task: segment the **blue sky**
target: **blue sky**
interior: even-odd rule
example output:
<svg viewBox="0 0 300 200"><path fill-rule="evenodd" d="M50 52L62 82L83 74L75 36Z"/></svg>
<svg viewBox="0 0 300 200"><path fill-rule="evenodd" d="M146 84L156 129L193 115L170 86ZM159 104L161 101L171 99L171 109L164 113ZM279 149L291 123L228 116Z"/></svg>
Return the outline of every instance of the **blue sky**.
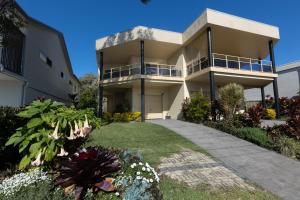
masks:
<svg viewBox="0 0 300 200"><path fill-rule="evenodd" d="M17 0L27 14L63 32L65 37L71 61L75 74L80 77L84 74L97 72L95 53L95 39L140 25L180 32L183 32L202 12L206 8L210 8L247 18L277 26L280 28L281 39L275 49L276 63L279 65L297 60L300 60L300 14L299 10L300 6L300 1L296 0L217 0L153 0L147 5L141 4L139 0Z"/></svg>

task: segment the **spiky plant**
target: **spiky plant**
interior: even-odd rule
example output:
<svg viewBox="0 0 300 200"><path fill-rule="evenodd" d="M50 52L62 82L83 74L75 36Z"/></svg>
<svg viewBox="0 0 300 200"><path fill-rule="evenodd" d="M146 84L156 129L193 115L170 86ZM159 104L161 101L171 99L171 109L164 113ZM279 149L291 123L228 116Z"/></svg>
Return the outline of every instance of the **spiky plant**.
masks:
<svg viewBox="0 0 300 200"><path fill-rule="evenodd" d="M238 84L234 83L229 83L231 84L226 85L219 89L219 93L220 101L224 110L226 119L233 119L234 116L237 111L241 106L243 102L244 98L244 91L242 86Z"/></svg>
<svg viewBox="0 0 300 200"><path fill-rule="evenodd" d="M111 179L108 178L114 173L120 171L121 167L117 157L110 151L106 149L99 147L90 147L86 149L82 149L69 158L62 159L58 168L58 175L55 181L55 185L60 185L65 188L71 186L75 186L75 199L79 200L83 197L88 188L92 188L94 192L98 191L100 189L109 192L114 190Z"/></svg>

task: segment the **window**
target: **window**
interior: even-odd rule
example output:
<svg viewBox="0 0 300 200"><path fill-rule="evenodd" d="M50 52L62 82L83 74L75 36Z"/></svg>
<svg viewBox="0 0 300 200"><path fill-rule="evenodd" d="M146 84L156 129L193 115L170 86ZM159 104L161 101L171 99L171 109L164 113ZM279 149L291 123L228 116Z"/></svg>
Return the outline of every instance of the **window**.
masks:
<svg viewBox="0 0 300 200"><path fill-rule="evenodd" d="M72 85L72 81L70 80L69 80L69 85L73 86Z"/></svg>
<svg viewBox="0 0 300 200"><path fill-rule="evenodd" d="M61 78L64 78L64 73L62 71L60 74Z"/></svg>
<svg viewBox="0 0 300 200"><path fill-rule="evenodd" d="M40 59L46 64L50 67L52 67L52 62L44 53L40 52Z"/></svg>

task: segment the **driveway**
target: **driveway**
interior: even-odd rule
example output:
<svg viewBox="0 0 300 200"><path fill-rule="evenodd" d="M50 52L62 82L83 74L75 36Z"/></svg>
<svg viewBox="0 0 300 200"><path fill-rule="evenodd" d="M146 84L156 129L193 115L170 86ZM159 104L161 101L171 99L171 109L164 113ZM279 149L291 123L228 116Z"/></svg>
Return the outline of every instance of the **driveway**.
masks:
<svg viewBox="0 0 300 200"><path fill-rule="evenodd" d="M257 184L284 199L291 200L300 200L300 162L293 160L274 152L270 151L248 142L223 132L198 124L174 120L150 120L149 122L160 125L172 130L195 143L208 152L214 157L223 163L227 167L235 171L239 176L249 180Z"/></svg>

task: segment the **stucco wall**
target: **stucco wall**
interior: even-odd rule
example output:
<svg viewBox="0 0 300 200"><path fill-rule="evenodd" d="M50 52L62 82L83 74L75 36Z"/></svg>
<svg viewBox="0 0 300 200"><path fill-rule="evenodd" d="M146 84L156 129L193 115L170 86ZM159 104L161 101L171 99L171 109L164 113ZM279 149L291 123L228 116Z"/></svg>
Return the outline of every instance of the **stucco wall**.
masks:
<svg viewBox="0 0 300 200"><path fill-rule="evenodd" d="M28 103L33 99L34 99L38 96L50 96L54 97L58 100L63 101L69 101L68 94L73 92L73 88L69 85L69 81L71 78L70 73L67 67L67 63L65 59L64 54L58 35L52 31L46 29L35 24L30 23L26 28L25 33L26 35L23 66L24 66L24 76L28 83L28 92L26 92L26 103ZM47 56L52 62L52 67L49 66L44 62L40 59L40 52ZM64 78L61 78L61 72L65 73L64 74ZM73 80L74 84L78 84Z"/></svg>
<svg viewBox="0 0 300 200"><path fill-rule="evenodd" d="M297 96L297 94L300 90L300 67L296 67L298 68L293 68L288 70L282 71L279 72L279 76L277 80L278 84L278 89L279 97L288 97L290 98L294 96ZM261 90L256 88L254 89L245 90L245 100L248 101L260 101L261 99ZM273 84L271 83L264 88L265 92L265 96L266 95L274 96L273 88Z"/></svg>
<svg viewBox="0 0 300 200"><path fill-rule="evenodd" d="M22 91L23 83L24 82L20 81L1 80L0 81L0 105L3 106L10 106L17 107L21 105L22 105Z"/></svg>

